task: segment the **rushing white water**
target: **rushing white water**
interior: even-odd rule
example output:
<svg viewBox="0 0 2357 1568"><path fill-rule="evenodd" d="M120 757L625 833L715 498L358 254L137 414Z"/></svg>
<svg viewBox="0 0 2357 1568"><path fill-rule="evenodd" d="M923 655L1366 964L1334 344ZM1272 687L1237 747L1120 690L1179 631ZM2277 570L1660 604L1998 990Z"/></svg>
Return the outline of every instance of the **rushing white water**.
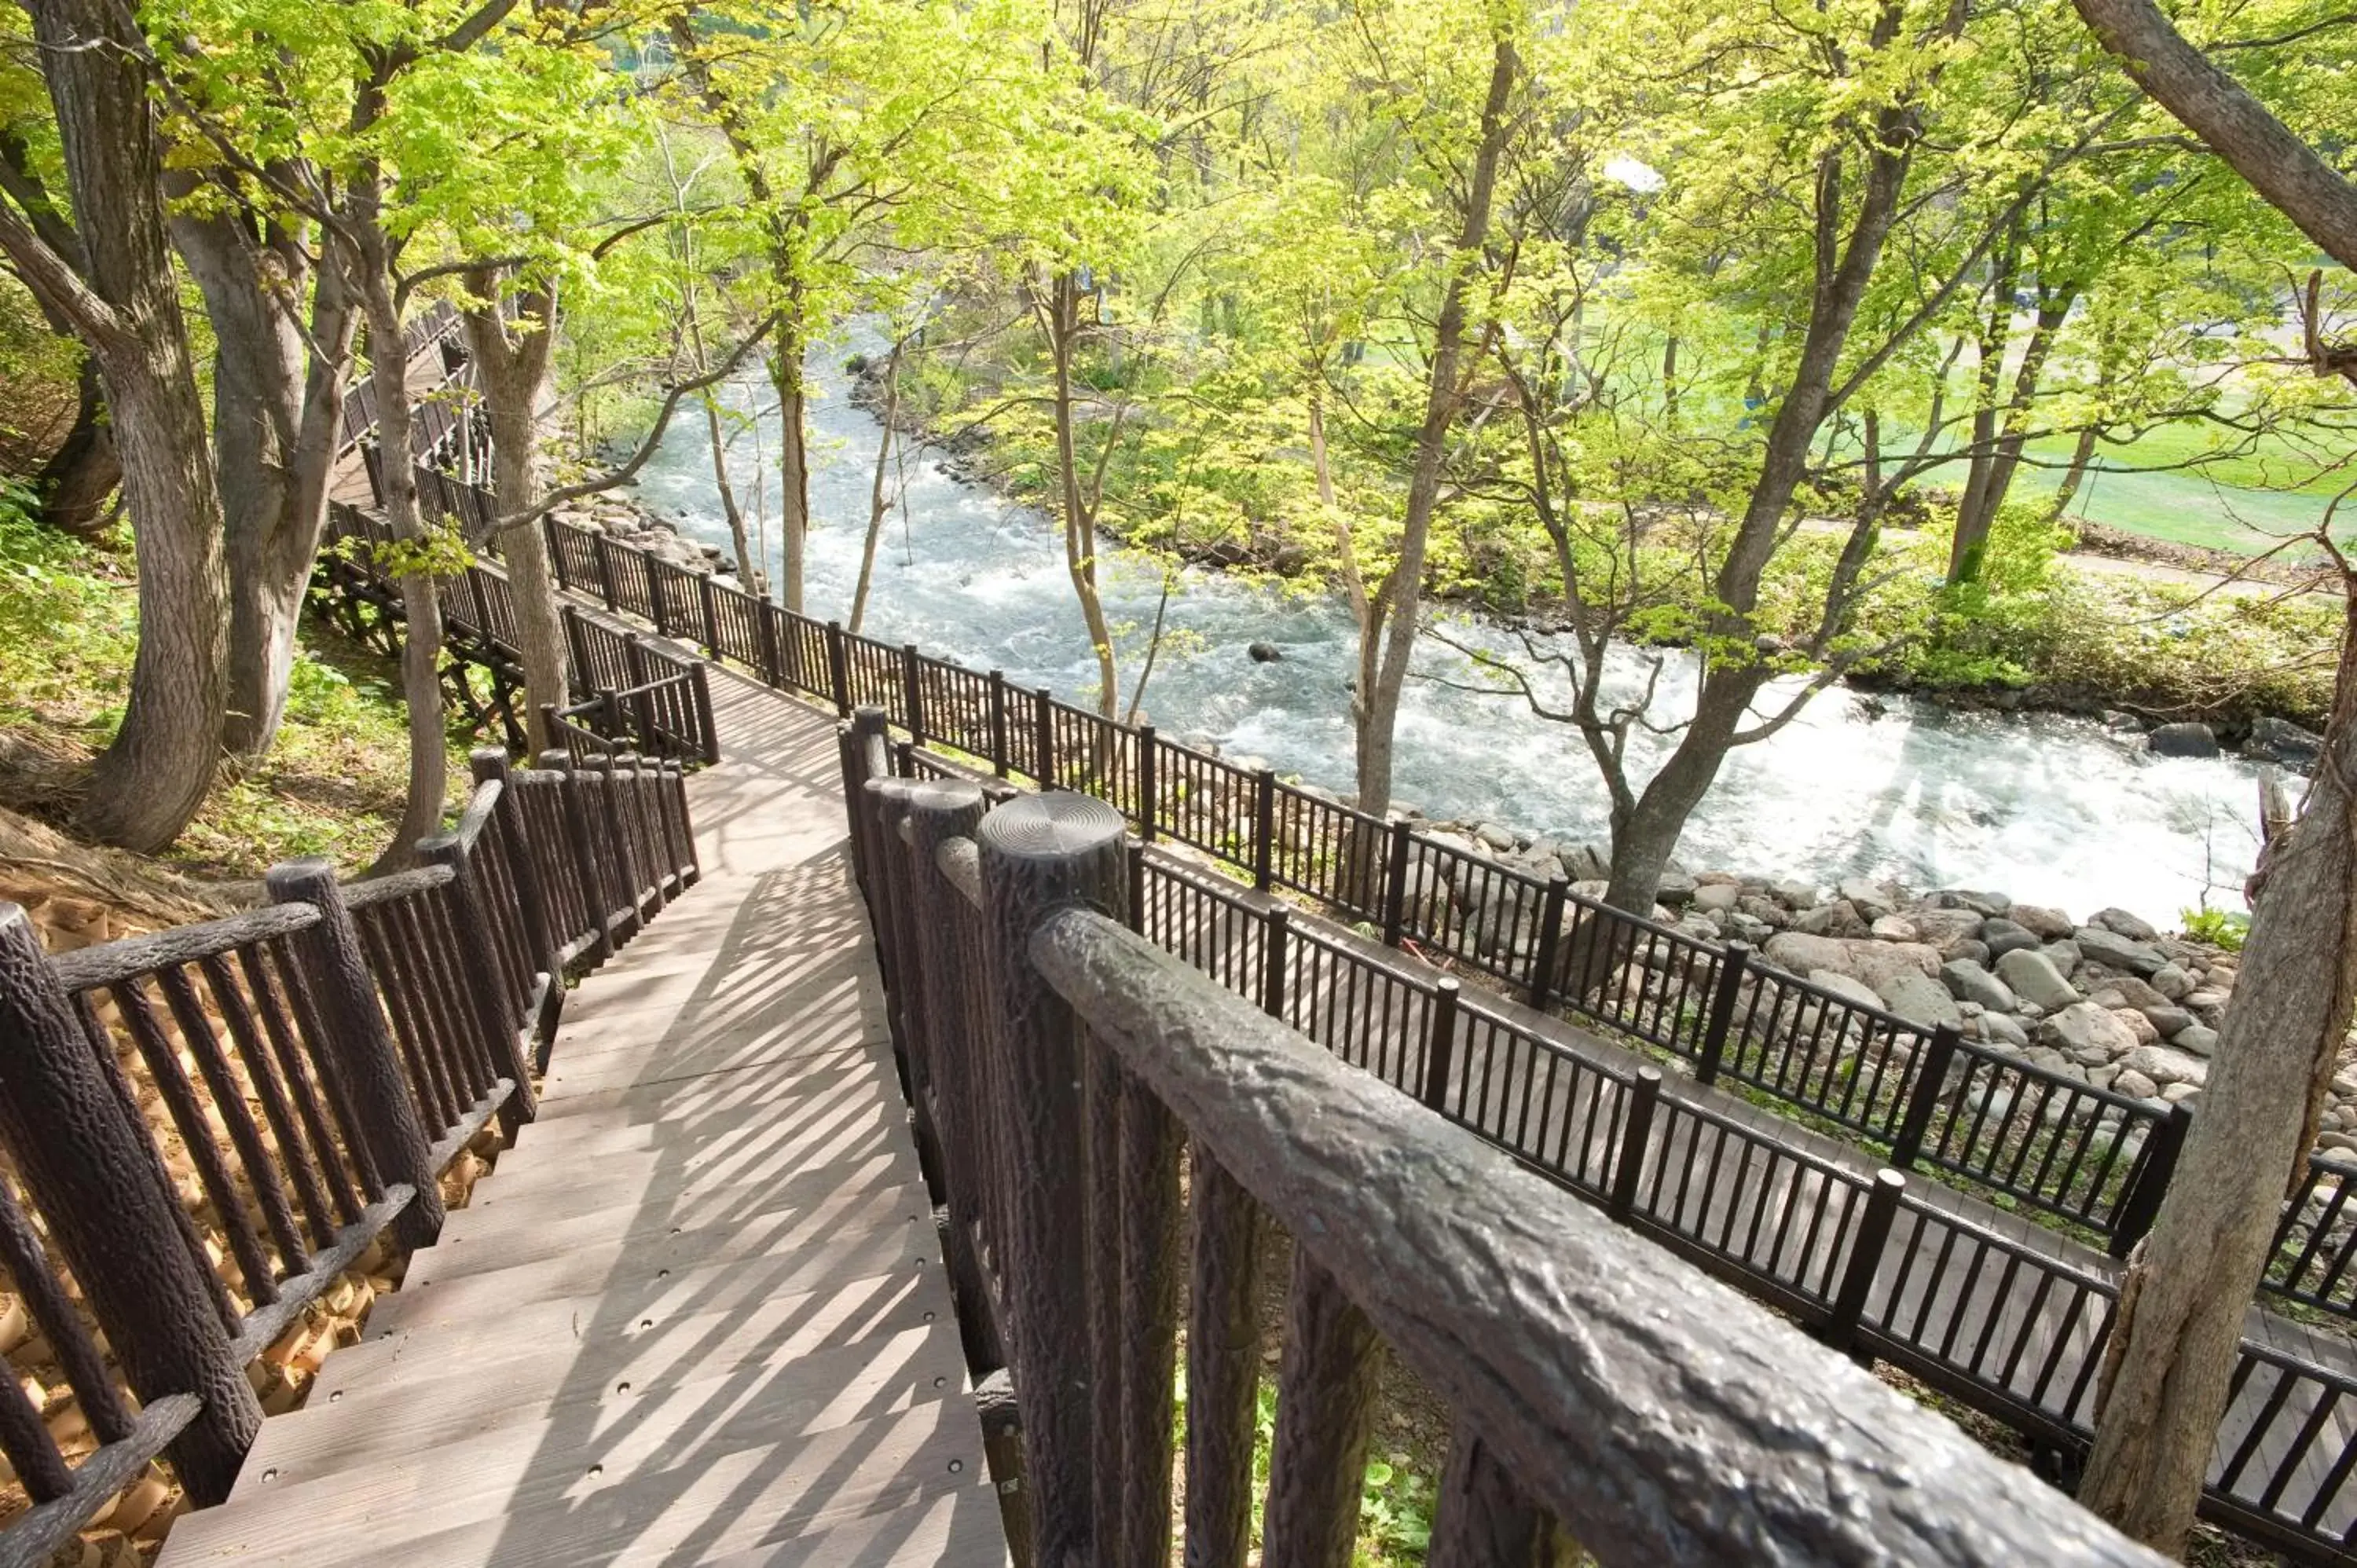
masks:
<svg viewBox="0 0 2357 1568"><path fill-rule="evenodd" d="M1827 882L1857 874L1894 876L1915 886L1984 886L2083 916L2103 906L2125 907L2165 925L2201 897L2233 909L2255 854L2255 768L2237 760L2160 759L2082 719L1962 712L1897 697L1867 702L1836 687L1771 739L1733 752L1679 848L1684 864ZM903 466L907 488L880 549L866 631L1082 701L1092 698L1097 674L1050 520L917 458ZM1201 736L1339 792L1353 785L1347 689L1352 660L1349 615L1340 605L1256 588L1211 572L1186 571L1169 598L1168 638L1143 705L1166 736ZM1607 806L1595 768L1572 731L1533 715L1519 697L1480 695L1412 678L1400 721L1396 796L1436 815L1485 819L1601 845ZM849 401L837 363L813 361L813 532L807 556L807 609L822 618L846 617L856 576L879 426ZM642 478L641 498L698 540L727 545L702 421L680 418ZM1125 703L1164 586L1158 569L1114 557L1103 571L1108 612L1120 632ZM740 434L731 452L731 478L748 510L758 457L777 453L773 411L759 434ZM1416 668L1447 679L1476 679L1465 659L1426 639ZM1691 696L1691 667L1673 656L1654 711L1668 714ZM1468 621L1448 629L1467 644L1518 651L1510 632ZM1247 656L1252 641L1275 643L1284 658L1262 665ZM1631 651L1620 662L1622 680L1640 680L1643 662ZM765 506L777 515L775 466L767 462ZM749 384L736 394L748 410L766 400Z"/></svg>

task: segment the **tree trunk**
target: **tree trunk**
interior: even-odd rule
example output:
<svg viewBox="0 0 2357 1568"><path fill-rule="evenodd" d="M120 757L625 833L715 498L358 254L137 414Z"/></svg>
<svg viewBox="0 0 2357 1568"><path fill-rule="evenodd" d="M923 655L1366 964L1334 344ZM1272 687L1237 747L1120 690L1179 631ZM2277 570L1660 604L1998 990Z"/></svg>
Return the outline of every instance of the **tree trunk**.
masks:
<svg viewBox="0 0 2357 1568"><path fill-rule="evenodd" d="M81 283L91 297L70 314L97 356L123 469L122 492L133 521L140 630L122 726L97 761L79 821L90 836L145 853L167 846L200 806L215 776L223 703L222 633L225 589L221 506L194 369L166 240L161 186L162 148L140 56L145 46L116 8L94 0L38 0L30 6L47 85L55 110L74 211L86 216ZM21 230L8 236L20 264L30 258ZM63 269L42 267L53 285L64 281Z"/></svg>
<svg viewBox="0 0 2357 1568"><path fill-rule="evenodd" d="M371 170L356 182L357 276L371 342L371 380L377 402L382 508L389 532L397 542L417 542L425 537L416 492L412 410L400 317L393 292L392 242L382 225L382 177ZM388 844L371 867L371 875L404 868L414 862L416 843L439 830L447 788L447 742L439 671L444 632L435 578L428 573L406 572L398 579L404 618L402 664L409 751L409 779L403 815Z"/></svg>
<svg viewBox="0 0 2357 1568"><path fill-rule="evenodd" d="M872 478L869 517L863 544L862 559L847 627L856 635L863 625L881 532L891 503L886 482L896 437L895 425L899 395L898 372L902 345L895 343L885 367L885 400L880 417L882 431Z"/></svg>
<svg viewBox="0 0 2357 1568"><path fill-rule="evenodd" d="M1415 447L1406 502L1400 557L1379 596L1381 618L1389 623L1362 631L1356 763L1360 810L1381 817L1391 805L1396 721L1404 685L1419 624L1420 598L1431 522L1437 502L1442 456L1462 395L1459 373L1469 276L1486 242L1498 168L1508 130L1507 110L1520 66L1512 39L1501 33L1495 40L1492 70L1481 118L1481 132L1435 334L1426 408ZM1384 639L1380 660L1372 657L1373 638Z"/></svg>
<svg viewBox="0 0 2357 1568"><path fill-rule="evenodd" d="M2357 591L2346 606L2333 713L2304 813L2266 855L2234 994L2223 1018L2204 1094L2152 1230L2132 1255L2105 1359L2097 1431L2079 1499L2127 1533L2170 1554L2180 1552L2217 1441L2246 1311L2263 1274L2281 1206L2310 1144L2357 993L2357 799L2349 789L2357 761Z"/></svg>
<svg viewBox="0 0 2357 1568"><path fill-rule="evenodd" d="M1079 310L1080 292L1076 279L1068 273L1057 274L1050 286L1049 331L1053 368L1053 402L1068 573L1082 610L1100 675L1099 710L1107 720L1116 716L1119 696L1115 655L1098 586L1094 504L1101 497L1087 497L1078 466L1075 410L1072 391L1072 357L1080 329Z"/></svg>
<svg viewBox="0 0 2357 1568"><path fill-rule="evenodd" d="M717 395L709 389L701 394L716 485L730 535L741 587L747 593L766 597L765 563L756 561L745 520L729 475L726 455L727 444Z"/></svg>
<svg viewBox="0 0 2357 1568"><path fill-rule="evenodd" d="M339 440L343 383L357 321L340 265L329 264L318 277L313 295L309 351L288 299L309 269L299 244L277 231L260 241L241 215L177 216L172 230L178 249L203 295L214 330L214 448L224 508L231 602L224 746L247 757L266 751L284 715L301 609L325 522L328 484Z"/></svg>
<svg viewBox="0 0 2357 1568"><path fill-rule="evenodd" d="M492 305L465 313L465 323L492 435L493 488L500 515L520 512L539 499L538 420L548 381L558 308L552 290L529 284L514 288L511 302L515 322L505 320L499 302L503 292L496 276L479 273L469 280L469 291ZM508 575L525 681L525 727L533 754L556 743L546 730L544 708L564 708L570 702L567 660L559 596L549 557L545 526L539 521L503 531L496 541Z"/></svg>
<svg viewBox="0 0 2357 1568"><path fill-rule="evenodd" d="M801 322L791 316L780 320L780 347L770 357L772 380L780 404L781 562L780 603L795 614L806 614L806 547L810 521L808 467L803 359L807 348Z"/></svg>
<svg viewBox="0 0 2357 1568"><path fill-rule="evenodd" d="M43 522L66 532L87 539L103 531L113 515L108 502L121 483L122 468L106 405L99 364L95 356L85 351L78 378L78 408L75 421L66 438L36 476L33 488L41 499Z"/></svg>

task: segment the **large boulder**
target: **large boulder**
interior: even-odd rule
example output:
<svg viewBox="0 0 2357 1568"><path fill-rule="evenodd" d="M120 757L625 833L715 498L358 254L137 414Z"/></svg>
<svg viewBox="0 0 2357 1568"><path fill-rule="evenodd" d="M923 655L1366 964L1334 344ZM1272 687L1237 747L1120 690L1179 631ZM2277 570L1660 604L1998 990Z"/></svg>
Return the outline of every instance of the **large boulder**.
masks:
<svg viewBox="0 0 2357 1568"><path fill-rule="evenodd" d="M2071 1055L2082 1051L2099 1050L2112 1056L2123 1056L2140 1048L2136 1036L2114 1013L2084 1001L2067 1005L2041 1022L2037 1034L2040 1041Z"/></svg>
<svg viewBox="0 0 2357 1568"><path fill-rule="evenodd" d="M1816 936L1784 930L1768 939L1764 955L1768 961L1792 973L1806 976L1818 970L1830 971L1860 981L1881 994L1889 976L1911 972L1929 981L1937 975L1941 960L1935 950L1921 944Z"/></svg>
<svg viewBox="0 0 2357 1568"><path fill-rule="evenodd" d="M2123 1065L2126 1069L2142 1073L2158 1084L2186 1083L2199 1087L2205 1086L2209 1064L2205 1059L2172 1047L2150 1044L2138 1046L2128 1053Z"/></svg>
<svg viewBox="0 0 2357 1568"><path fill-rule="evenodd" d="M1813 984L1846 1001L1864 1007L1880 1010L1884 1005L1881 997L1873 988L1848 975L1834 970L1819 969L1811 972L1806 977Z"/></svg>
<svg viewBox="0 0 2357 1568"><path fill-rule="evenodd" d="M2053 908L2017 903L2008 912L2009 918L2044 941L2069 938L2077 928L2066 913Z"/></svg>
<svg viewBox="0 0 2357 1568"><path fill-rule="evenodd" d="M1919 940L1936 948L1943 948L1953 942L1975 938L1985 919L1978 912L1964 908L1929 908L1911 912L1908 917L1917 928Z"/></svg>
<svg viewBox="0 0 2357 1568"><path fill-rule="evenodd" d="M1996 974L2020 998L2050 1012L2072 1006L2081 998L2048 955L2040 950L2015 950L1996 960Z"/></svg>
<svg viewBox="0 0 2357 1568"><path fill-rule="evenodd" d="M1889 884L1863 877L1853 877L1843 880L1836 890L1839 897L1850 902L1863 917L1871 921L1895 913L1898 904L1895 889Z"/></svg>
<svg viewBox="0 0 2357 1568"><path fill-rule="evenodd" d="M2159 932L2149 922L2128 911L2115 908L2105 908L2090 917L2089 925L2104 929L2139 942L2154 942L2159 938Z"/></svg>
<svg viewBox="0 0 2357 1568"><path fill-rule="evenodd" d="M1698 910L1723 914L1736 908L1742 892L1739 884L1730 882L1701 883L1692 897L1692 906Z"/></svg>
<svg viewBox="0 0 2357 1568"><path fill-rule="evenodd" d="M2156 754L2166 757L2202 758L2218 757L2220 750L2214 733L2207 724L2188 722L2159 725L2147 735L2147 748Z"/></svg>
<svg viewBox="0 0 2357 1568"><path fill-rule="evenodd" d="M1986 946L1992 956L2000 956L2007 951L2036 948L2040 945L2040 938L2028 928L2008 918L1996 917L1983 921L1977 940Z"/></svg>
<svg viewBox="0 0 2357 1568"><path fill-rule="evenodd" d="M1993 1012L2010 1013L2018 1005L2017 999L2008 986L1979 963L1967 960L1953 960L1943 964L1939 977L1950 993L1959 1002L1974 1002Z"/></svg>
<svg viewBox="0 0 2357 1568"><path fill-rule="evenodd" d="M2092 925L2081 929L2074 940L2083 957L2088 961L2144 976L2153 975L2168 964L2166 954L2146 941L2132 940L2104 927Z"/></svg>
<svg viewBox="0 0 2357 1568"><path fill-rule="evenodd" d="M2312 769L2321 753L2323 737L2287 721L2273 717L2262 717L2254 721L2241 754L2251 760L2273 762L2305 772Z"/></svg>
<svg viewBox="0 0 2357 1568"><path fill-rule="evenodd" d="M1956 1002L1943 983L1912 969L1894 969L1873 984L1888 1010L1921 1026L1961 1028L1963 1019Z"/></svg>

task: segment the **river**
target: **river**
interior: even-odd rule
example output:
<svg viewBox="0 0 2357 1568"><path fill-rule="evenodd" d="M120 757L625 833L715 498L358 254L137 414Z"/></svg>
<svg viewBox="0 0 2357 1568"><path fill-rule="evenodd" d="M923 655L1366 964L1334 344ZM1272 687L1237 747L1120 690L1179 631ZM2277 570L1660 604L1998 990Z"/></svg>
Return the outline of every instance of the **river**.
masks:
<svg viewBox="0 0 2357 1568"><path fill-rule="evenodd" d="M1836 686L1770 740L1734 751L1679 846L1684 865L1827 882L1855 875L1890 876L1917 887L1985 887L2084 916L2117 905L2166 926L2201 898L2233 910L2255 853L2256 768L2238 760L2161 759L2081 718L1960 711L1901 697L1864 698ZM1082 701L1092 697L1096 671L1063 564L1060 533L1047 517L913 458L879 553L866 631ZM1248 756L1339 792L1353 787L1347 704L1353 641L1345 607L1192 569L1180 573L1144 711L1167 736L1210 736L1231 757ZM1605 795L1586 749L1566 727L1535 717L1519 697L1476 694L1412 677L1401 714L1395 797L1437 816L1481 819L1602 845ZM878 424L849 401L838 355L813 359L813 532L806 555L808 610L822 618L846 617L856 578ZM641 477L640 499L700 540L727 547L702 420L681 416ZM1125 701L1163 588L1158 568L1114 556L1103 570L1107 607L1122 645ZM768 468L768 516L777 510L774 413L765 431L740 433L731 452L731 476L746 506L757 468ZM1415 669L1448 679L1474 679L1469 661L1426 638ZM1663 671L1657 713L1691 699L1692 664L1675 654ZM1460 619L1450 635L1502 652L1519 649L1511 632ZM736 388L739 407L769 406L765 386ZM1254 640L1275 644L1283 658L1256 664L1246 651ZM1643 662L1632 650L1617 663L1620 680L1639 680ZM1641 738L1631 750L1658 757L1670 743Z"/></svg>

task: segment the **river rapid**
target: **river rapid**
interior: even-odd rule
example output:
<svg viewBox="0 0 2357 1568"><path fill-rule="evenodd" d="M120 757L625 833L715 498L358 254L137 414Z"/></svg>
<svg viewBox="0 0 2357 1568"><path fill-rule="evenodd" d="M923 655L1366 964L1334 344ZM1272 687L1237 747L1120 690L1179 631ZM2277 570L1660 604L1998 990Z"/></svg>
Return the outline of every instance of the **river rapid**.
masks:
<svg viewBox="0 0 2357 1568"><path fill-rule="evenodd" d="M1957 710L1901 696L1865 697L1835 686L1771 739L1734 751L1679 845L1684 865L1828 883L1855 875L1894 878L1915 887L1972 886L2085 915L2115 905L2168 927L2200 900L2233 910L2255 856L2258 768L2237 759L2163 759L2083 718ZM865 631L1083 702L1093 700L1096 671L1052 521L917 456L896 467L903 489L879 550ZM1354 784L1347 693L1353 661L1351 618L1341 604L1189 568L1173 581L1165 644L1146 694L1144 714L1172 738L1209 737L1232 757L1248 756L1340 793ZM1434 816L1487 821L1601 846L1607 840L1605 791L1576 733L1533 714L1519 696L1475 694L1439 682L1480 680L1466 658L1424 638L1400 714L1395 797ZM850 401L839 351L810 364L813 526L806 559L808 613L846 618L856 578L880 426ZM694 539L728 548L703 420L680 417L641 477L639 499ZM1127 702L1165 585L1160 569L1114 554L1100 569ZM759 473L766 518L778 512L776 415L764 384L733 389L739 409L768 411L733 441L731 480L750 518ZM1691 707L1692 661L1669 655L1653 712L1674 715ZM1467 645L1519 654L1512 630L1453 615L1444 629ZM1651 656L1624 650L1614 674L1634 690ZM1640 736L1631 752L1657 759L1673 742ZM1255 641L1275 645L1282 658L1255 663L1246 650ZM780 558L773 528L767 547L773 574ZM1771 712L1787 682L1760 700Z"/></svg>

